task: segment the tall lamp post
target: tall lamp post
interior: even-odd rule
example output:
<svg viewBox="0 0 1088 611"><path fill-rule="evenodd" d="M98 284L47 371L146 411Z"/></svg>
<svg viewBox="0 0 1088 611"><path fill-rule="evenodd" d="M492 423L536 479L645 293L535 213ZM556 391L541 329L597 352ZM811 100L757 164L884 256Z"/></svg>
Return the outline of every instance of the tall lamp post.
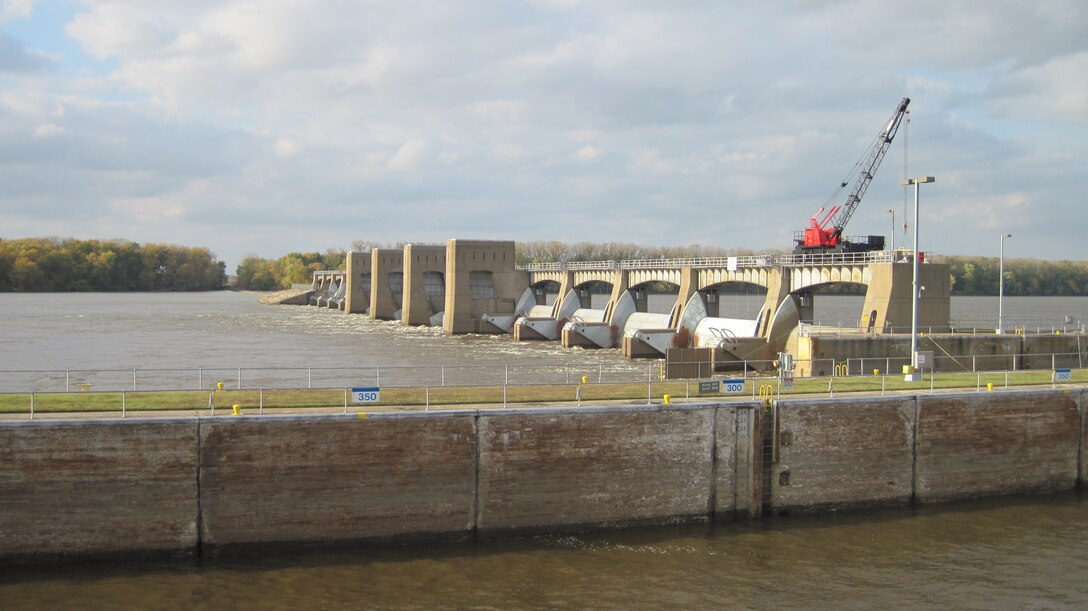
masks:
<svg viewBox="0 0 1088 611"><path fill-rule="evenodd" d="M895 209L888 209L887 211L891 216L891 241L890 250L892 253L893 259L894 263L895 251L895 232L896 228L895 221Z"/></svg>
<svg viewBox="0 0 1088 611"><path fill-rule="evenodd" d="M1003 251L1004 239L1012 237L1012 234L1000 234L999 266L999 289L998 312L998 320L996 334L1003 334L1003 308L1004 260Z"/></svg>
<svg viewBox="0 0 1088 611"><path fill-rule="evenodd" d="M900 182L905 186L910 185L915 185L914 202L914 221L913 240L914 244L912 282L912 314L911 337L911 363L910 372L905 377L905 381L918 381L922 378L917 372L917 346L918 302L920 294L919 279L919 184L934 183L935 179L932 175L922 177L905 179Z"/></svg>

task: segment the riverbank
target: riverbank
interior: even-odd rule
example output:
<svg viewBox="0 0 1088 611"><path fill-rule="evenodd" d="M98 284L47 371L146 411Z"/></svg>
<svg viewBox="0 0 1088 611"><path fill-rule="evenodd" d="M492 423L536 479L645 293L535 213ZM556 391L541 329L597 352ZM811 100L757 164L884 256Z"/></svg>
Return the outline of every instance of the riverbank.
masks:
<svg viewBox="0 0 1088 611"><path fill-rule="evenodd" d="M766 516L943 502L1003 495L1044 494L1077 488L1086 480L1084 391L1079 389L818 399L783 399L769 409L753 402L539 409L226 418L7 421L0 424L0 530L6 533L0 554L5 562L35 562L48 559L139 554L208 555L260 546L339 545L350 542L467 540L519 534L697 521L728 521Z"/></svg>

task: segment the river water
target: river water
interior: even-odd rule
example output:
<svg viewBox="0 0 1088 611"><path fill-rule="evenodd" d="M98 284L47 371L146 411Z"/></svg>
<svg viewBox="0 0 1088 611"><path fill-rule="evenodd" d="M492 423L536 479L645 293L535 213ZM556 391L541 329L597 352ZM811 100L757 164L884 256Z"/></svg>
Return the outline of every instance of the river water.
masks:
<svg viewBox="0 0 1088 611"><path fill-rule="evenodd" d="M809 517L771 518L756 522L681 526L436 546L373 548L190 561L116 562L0 570L0 609L80 608L364 608L387 609L416 608L855 608L894 607L963 608L1085 608L1088 595L1088 497L1070 494L1044 498L995 500L969 504ZM191 294L100 294L0 295L0 372L50 370L246 368L349 366L538 366L642 370L613 351L566 350L548 343L515 344L507 337L447 337L432 329L409 329L317 308L260 306L253 294L223 292ZM1065 316L1088 321L1088 298L1006 298L1006 319L1061 328ZM991 322L997 317L995 298L953 298L953 319ZM817 296L816 319L857 319L859 298Z"/></svg>

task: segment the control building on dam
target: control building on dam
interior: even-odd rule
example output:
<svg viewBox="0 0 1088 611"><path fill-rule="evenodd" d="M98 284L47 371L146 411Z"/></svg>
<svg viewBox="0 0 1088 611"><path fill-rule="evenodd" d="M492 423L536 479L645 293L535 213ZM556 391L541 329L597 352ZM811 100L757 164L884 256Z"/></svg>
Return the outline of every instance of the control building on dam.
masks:
<svg viewBox="0 0 1088 611"><path fill-rule="evenodd" d="M873 340L900 336L912 326L912 251L808 254L702 258L516 264L514 241L452 240L443 246L409 244L400 249L375 249L368 253L348 252L345 270L314 272L309 304L409 325L441 326L447 334L476 333L506 333L521 341L559 341L566 347L620 348L627 357L663 357L671 348L709 348L716 364L772 361L780 351L789 351L801 360L816 358L818 329L804 324L813 322L814 293L822 287L840 284L861 285L865 290L864 304L852 333ZM950 313L950 278L948 265L930 262L923 254L919 268L920 284L925 287L919 298L918 326L930 333L948 332ZM720 310L721 297L738 286L753 288L765 296L757 314L744 317L727 317ZM667 312L648 311L648 292L669 285L676 295ZM594 307L592 295L608 296L603 306Z"/></svg>

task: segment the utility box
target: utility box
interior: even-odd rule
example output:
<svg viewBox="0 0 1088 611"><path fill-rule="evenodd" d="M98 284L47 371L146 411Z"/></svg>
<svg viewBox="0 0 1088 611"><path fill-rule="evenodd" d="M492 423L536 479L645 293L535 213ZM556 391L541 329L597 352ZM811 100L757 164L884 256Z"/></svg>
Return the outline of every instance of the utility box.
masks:
<svg viewBox="0 0 1088 611"><path fill-rule="evenodd" d="M668 348L666 352L665 370L664 375L665 379L684 379L707 378L713 375L713 356L714 350L710 348Z"/></svg>

